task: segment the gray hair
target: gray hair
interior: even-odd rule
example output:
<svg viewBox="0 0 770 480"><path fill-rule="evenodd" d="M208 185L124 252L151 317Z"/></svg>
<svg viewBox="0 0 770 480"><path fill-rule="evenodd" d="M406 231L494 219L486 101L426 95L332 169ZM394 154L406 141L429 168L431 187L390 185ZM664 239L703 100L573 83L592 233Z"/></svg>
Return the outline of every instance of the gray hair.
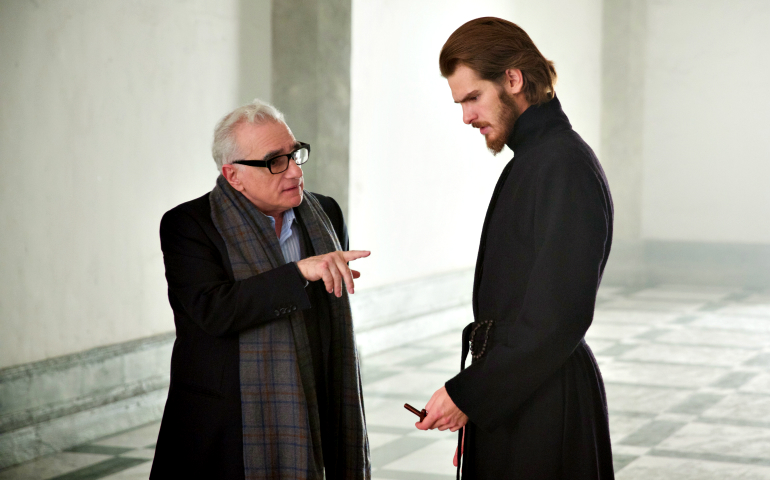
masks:
<svg viewBox="0 0 770 480"><path fill-rule="evenodd" d="M260 125L269 122L277 122L286 125L283 114L270 104L257 99L250 103L237 108L223 118L216 126L212 146L212 155L219 171L221 172L223 165L230 164L237 159L236 155L240 154L234 135L235 127L244 122L254 125Z"/></svg>

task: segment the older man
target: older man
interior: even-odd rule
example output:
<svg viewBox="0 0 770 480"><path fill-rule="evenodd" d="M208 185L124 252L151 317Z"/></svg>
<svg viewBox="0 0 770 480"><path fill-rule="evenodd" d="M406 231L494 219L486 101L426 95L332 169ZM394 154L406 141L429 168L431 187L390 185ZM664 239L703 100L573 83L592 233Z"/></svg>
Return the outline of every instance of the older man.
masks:
<svg viewBox="0 0 770 480"><path fill-rule="evenodd" d="M463 122L479 129L491 151L498 154L506 144L516 154L502 172L491 199L482 231L473 291L474 322L464 330L463 365L470 346L472 364L442 386L425 406L429 415L417 427L457 430L465 426L465 461L463 479L505 479L550 480L613 479L613 470L605 392L598 365L583 336L592 322L597 291L610 251L613 227L613 207L607 180L593 151L572 128L554 92L556 74L553 64L542 55L525 31L509 21L490 17L473 20L458 28L446 42L439 56L440 73L447 79L454 102L462 106Z"/></svg>
<svg viewBox="0 0 770 480"><path fill-rule="evenodd" d="M367 251L347 251L348 239L342 212L334 199L304 191L302 164L309 159L310 146L295 139L279 111L257 100L226 115L216 128L212 150L220 175L212 192L166 212L159 227L170 301L173 310L177 335L171 361L171 381L150 478L263 479L323 479L364 479L370 477L369 453L348 294L352 294L358 273L349 269L347 262L370 255Z"/></svg>

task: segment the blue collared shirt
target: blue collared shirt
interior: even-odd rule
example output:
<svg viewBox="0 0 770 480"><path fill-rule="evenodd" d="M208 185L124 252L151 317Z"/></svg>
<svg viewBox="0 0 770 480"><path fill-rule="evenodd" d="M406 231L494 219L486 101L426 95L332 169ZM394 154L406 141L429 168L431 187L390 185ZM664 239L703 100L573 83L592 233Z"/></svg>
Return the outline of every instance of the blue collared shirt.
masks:
<svg viewBox="0 0 770 480"><path fill-rule="evenodd" d="M279 238L279 243L286 262L297 262L301 260L301 256L298 227L293 209L288 209L283 214L283 220L281 232ZM275 229L275 217L268 216L271 222L273 229Z"/></svg>

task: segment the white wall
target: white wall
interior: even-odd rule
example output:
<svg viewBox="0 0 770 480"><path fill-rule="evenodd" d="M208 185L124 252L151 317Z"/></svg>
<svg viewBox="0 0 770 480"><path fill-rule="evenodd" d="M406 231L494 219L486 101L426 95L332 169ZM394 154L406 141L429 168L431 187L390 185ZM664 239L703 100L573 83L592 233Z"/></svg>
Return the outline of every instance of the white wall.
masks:
<svg viewBox="0 0 770 480"><path fill-rule="evenodd" d="M238 103L239 86L239 3L235 0L192 0L186 2L65 0L36 2L0 1L0 250L0 368L173 330L173 319L168 305L157 231L162 213L177 204L199 196L212 188L216 173L209 151L213 127L217 120ZM263 83L251 85L254 96L269 97L269 42L256 47L255 59L268 72ZM260 2L268 14L252 21L252 27L270 33L269 0Z"/></svg>
<svg viewBox="0 0 770 480"><path fill-rule="evenodd" d="M439 76L438 53L449 35L466 21L482 16L498 16L513 21L528 31L545 56L555 61L560 79L556 90L575 128L593 146L598 149L600 104L601 2L597 0L531 2L494 0L472 2L463 1L353 0L352 51L350 225L352 248L371 249L372 257L356 262L363 274L356 286L363 288L474 266L485 211L500 172L513 155L506 149L496 157L487 152L482 135L462 122L460 106L453 104L446 80Z"/></svg>
<svg viewBox="0 0 770 480"><path fill-rule="evenodd" d="M554 61L558 77L556 91L563 108L574 128L594 150L601 160L600 144L601 130L600 120L601 112L602 0L540 0L536 1L516 1L516 16L512 20L526 30L546 58Z"/></svg>
<svg viewBox="0 0 770 480"><path fill-rule="evenodd" d="M648 1L646 70L644 94L644 177L642 205L642 234L645 239L742 243L770 243L770 161L770 91L766 85L770 70L770 55L766 52L770 41L770 3L762 0L656 0Z"/></svg>

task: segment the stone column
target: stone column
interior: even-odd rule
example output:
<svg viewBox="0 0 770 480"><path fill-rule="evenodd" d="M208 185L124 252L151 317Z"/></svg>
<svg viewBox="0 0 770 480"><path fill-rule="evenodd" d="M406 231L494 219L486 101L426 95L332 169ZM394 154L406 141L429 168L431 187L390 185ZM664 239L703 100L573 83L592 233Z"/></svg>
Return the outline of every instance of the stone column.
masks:
<svg viewBox="0 0 770 480"><path fill-rule="evenodd" d="M272 70L271 66L272 60L272 14L272 0L239 0L239 17L238 53L239 57L238 88L238 104L242 105L251 101L256 98L270 102L272 98Z"/></svg>
<svg viewBox="0 0 770 480"><path fill-rule="evenodd" d="M350 107L351 5L351 0L274 0L272 6L272 103L285 113L287 122L298 140L311 143L311 158L304 168L307 189L336 198L346 216L348 211Z"/></svg>
<svg viewBox="0 0 770 480"><path fill-rule="evenodd" d="M641 238L644 107L644 91L646 40L646 0L605 0L603 6L602 94L601 142L602 160L609 181L615 208L613 252L607 268L607 277L613 281L633 285L645 283L644 250Z"/></svg>

